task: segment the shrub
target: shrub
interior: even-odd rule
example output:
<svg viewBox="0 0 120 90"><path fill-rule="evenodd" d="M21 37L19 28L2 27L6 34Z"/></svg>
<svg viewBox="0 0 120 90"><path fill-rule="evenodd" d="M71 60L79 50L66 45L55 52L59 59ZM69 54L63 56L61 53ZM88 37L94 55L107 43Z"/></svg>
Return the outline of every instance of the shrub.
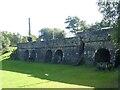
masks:
<svg viewBox="0 0 120 90"><path fill-rule="evenodd" d="M1 52L3 53L1 54L4 54L10 52L10 51L9 47L4 47L6 48L3 48Z"/></svg>
<svg viewBox="0 0 120 90"><path fill-rule="evenodd" d="M10 59L18 59L17 56L17 50L13 50L10 56Z"/></svg>

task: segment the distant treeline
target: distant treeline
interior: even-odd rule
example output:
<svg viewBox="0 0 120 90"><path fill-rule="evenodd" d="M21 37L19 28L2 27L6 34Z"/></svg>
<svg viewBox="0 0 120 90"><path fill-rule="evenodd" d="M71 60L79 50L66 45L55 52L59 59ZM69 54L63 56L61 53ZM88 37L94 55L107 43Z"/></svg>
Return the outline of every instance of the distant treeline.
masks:
<svg viewBox="0 0 120 90"><path fill-rule="evenodd" d="M28 42L28 36L23 36L18 33L17 34L5 31L1 31L3 32L0 32L0 51L4 53L4 51L7 51L8 49L8 47L13 47L17 46L17 43L26 42ZM32 35L33 40L36 40L38 38L36 36Z"/></svg>
<svg viewBox="0 0 120 90"><path fill-rule="evenodd" d="M28 42L27 38L29 37L27 36L23 36L18 33L17 34L5 31L1 31L3 32L0 32L1 44L2 49L3 48L9 46L16 46L18 42L19 43L24 42ZM32 36L33 40L36 40L37 37L33 35Z"/></svg>
<svg viewBox="0 0 120 90"><path fill-rule="evenodd" d="M39 37L38 38L34 35L30 35L30 37L28 36L23 36L18 33L16 34L17 33L13 33L6 31L4 31L0 32L0 55L2 53L3 54L10 51L9 48L10 47L16 47L17 45L17 43L28 42L29 39L32 38L32 41L39 41L43 40L44 41L48 40L53 39L53 30L54 32L54 38L56 39L65 38L66 33L64 32L65 31L57 28L52 29L50 28L42 28L39 32Z"/></svg>

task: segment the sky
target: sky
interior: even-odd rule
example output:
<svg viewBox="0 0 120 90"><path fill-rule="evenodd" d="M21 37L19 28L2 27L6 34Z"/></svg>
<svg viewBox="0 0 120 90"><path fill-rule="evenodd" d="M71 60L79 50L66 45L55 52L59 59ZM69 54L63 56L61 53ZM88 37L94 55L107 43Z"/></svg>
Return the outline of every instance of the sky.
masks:
<svg viewBox="0 0 120 90"><path fill-rule="evenodd" d="M95 23L96 21L100 22L102 19L102 14L98 11L98 7L96 3L97 0L0 0L0 31L5 31L19 33L24 36L28 35L28 18L32 19L31 20L31 33L34 35L38 36L38 31L42 28L47 28L45 27L54 28L59 28L67 31L65 28L67 25L64 23L66 18L69 16L76 16L80 18L80 20L84 20L89 24Z"/></svg>

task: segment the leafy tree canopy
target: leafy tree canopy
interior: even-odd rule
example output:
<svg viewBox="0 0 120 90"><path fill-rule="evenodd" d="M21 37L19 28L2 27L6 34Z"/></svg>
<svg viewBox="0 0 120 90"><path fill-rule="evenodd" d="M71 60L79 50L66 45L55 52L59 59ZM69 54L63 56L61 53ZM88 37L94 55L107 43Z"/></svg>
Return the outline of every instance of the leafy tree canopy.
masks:
<svg viewBox="0 0 120 90"><path fill-rule="evenodd" d="M98 0L97 5L98 3L99 9L99 11L103 14L104 18L109 24L110 27L111 25L112 29L111 34L113 42L115 43L118 48L120 48L120 1L118 0Z"/></svg>
<svg viewBox="0 0 120 90"><path fill-rule="evenodd" d="M89 28L88 27L88 26L85 21L81 20L76 16L71 17L73 16L68 16L66 20L65 18L65 23L68 24L66 28L67 29L71 30L69 31L75 34L77 34L78 31L84 31Z"/></svg>
<svg viewBox="0 0 120 90"><path fill-rule="evenodd" d="M42 28L39 32L39 39L42 40L40 39L44 40L48 40L55 39L65 38L66 33L64 32L65 31L58 28L50 29L52 28Z"/></svg>
<svg viewBox="0 0 120 90"><path fill-rule="evenodd" d="M119 11L118 8L119 0L98 0L97 5L98 3L99 9L99 10L103 15L104 16L104 20L106 20L109 24L110 25L114 23L116 19L117 18L118 18Z"/></svg>
<svg viewBox="0 0 120 90"><path fill-rule="evenodd" d="M1 48L12 46L16 46L18 42L19 43L24 42L28 42L27 37L29 36L23 36L18 33L17 34L5 31L1 31L3 32L0 32L0 40L1 44L0 42ZM37 38L36 36L32 35L31 36L33 39L34 42Z"/></svg>

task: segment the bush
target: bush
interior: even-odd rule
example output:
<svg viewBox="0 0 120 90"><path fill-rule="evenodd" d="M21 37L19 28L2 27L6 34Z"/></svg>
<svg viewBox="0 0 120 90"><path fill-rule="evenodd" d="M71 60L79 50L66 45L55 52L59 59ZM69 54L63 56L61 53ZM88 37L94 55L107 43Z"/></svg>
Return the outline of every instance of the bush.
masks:
<svg viewBox="0 0 120 90"><path fill-rule="evenodd" d="M1 54L5 54L9 52L10 52L10 51L9 47L4 47L6 48L3 48L1 52L3 53Z"/></svg>
<svg viewBox="0 0 120 90"><path fill-rule="evenodd" d="M13 50L10 56L10 59L18 59L17 56L17 50Z"/></svg>

